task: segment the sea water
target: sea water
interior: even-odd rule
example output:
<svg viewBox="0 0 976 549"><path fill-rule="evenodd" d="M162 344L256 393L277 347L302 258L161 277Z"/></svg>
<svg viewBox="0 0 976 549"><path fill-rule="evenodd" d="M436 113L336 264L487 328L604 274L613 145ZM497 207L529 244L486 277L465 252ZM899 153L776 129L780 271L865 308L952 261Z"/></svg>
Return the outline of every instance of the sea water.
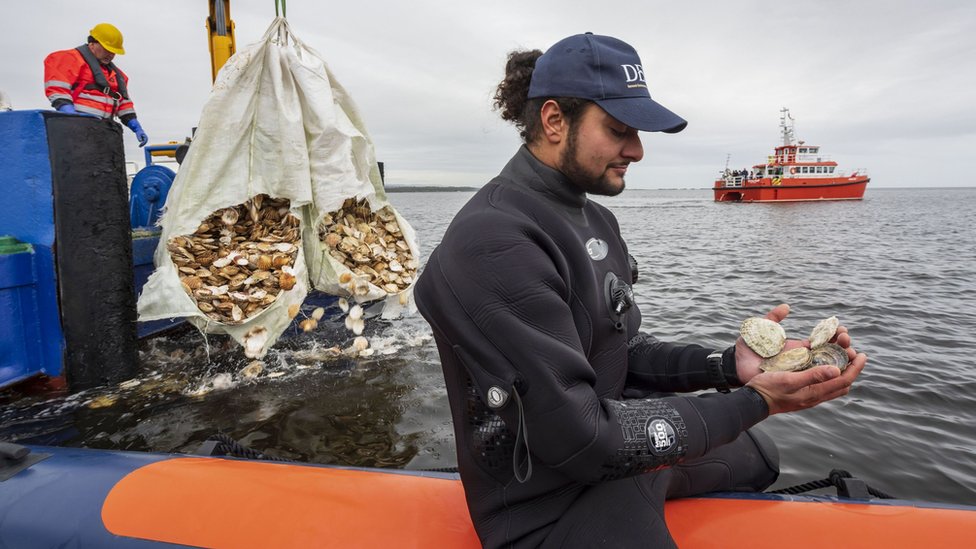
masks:
<svg viewBox="0 0 976 549"><path fill-rule="evenodd" d="M775 415L759 425L778 442L783 471L774 489L826 478L831 469L845 469L872 487L901 498L976 505L976 245L974 239L976 188L869 189L862 201L765 204L714 203L708 190L628 190L618 197L595 199L615 212L631 253L639 261L639 278L634 289L644 319L642 329L668 341L723 347L732 344L742 318L763 314L780 302L793 306L783 326L791 337L804 338L819 319L835 314L849 329L857 349L869 355L868 364L849 395L802 412ZM7 392L0 401L0 440L138 451L194 452L209 435L221 432L254 449L281 458L329 464L422 469L455 466L453 431L436 349L425 321L419 315L393 323L369 322L366 331L377 353L366 359L337 358L328 348L352 341L333 310L316 331L284 340L266 357L264 371L253 379L239 374L247 362L232 341L188 331L141 343L142 376L126 384L73 393L24 397ZM471 192L390 193L390 200L417 231L424 261Z"/></svg>

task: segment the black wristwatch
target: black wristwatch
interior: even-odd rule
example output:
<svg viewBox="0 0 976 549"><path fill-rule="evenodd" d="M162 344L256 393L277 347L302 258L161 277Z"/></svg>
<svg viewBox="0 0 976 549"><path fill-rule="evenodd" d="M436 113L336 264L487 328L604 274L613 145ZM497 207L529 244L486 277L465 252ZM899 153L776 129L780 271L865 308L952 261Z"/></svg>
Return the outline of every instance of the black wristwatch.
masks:
<svg viewBox="0 0 976 549"><path fill-rule="evenodd" d="M723 355L724 351L719 350L712 353L707 356L707 371L708 377L718 392L729 393L730 389L724 374L723 365Z"/></svg>

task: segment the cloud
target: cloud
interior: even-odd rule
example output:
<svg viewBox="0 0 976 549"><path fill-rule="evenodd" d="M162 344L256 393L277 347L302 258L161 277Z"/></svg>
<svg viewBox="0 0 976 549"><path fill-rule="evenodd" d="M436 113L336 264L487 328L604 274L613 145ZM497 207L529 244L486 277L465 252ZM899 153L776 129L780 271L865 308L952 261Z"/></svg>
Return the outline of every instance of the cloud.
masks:
<svg viewBox="0 0 976 549"><path fill-rule="evenodd" d="M688 130L676 135L643 135L646 159L631 168L628 185L633 188L707 188L730 154L735 167L761 161L778 141L779 108L790 107L797 120L797 134L850 168L868 166L876 186L971 185L957 176L976 143L976 109L970 91L976 87L976 5L962 0L919 3L906 0L853 2L826 0L805 6L769 1L679 3L629 0L609 4L575 0L524 2L463 3L426 0L417 2L289 3L288 18L297 37L321 54L358 105L392 184L481 185L497 172L518 146L517 133L491 110L491 94L501 77L507 52L516 49L545 48L566 35L587 31L618 36L640 51L653 97L689 120ZM5 59L0 69L0 88L18 109L47 108L42 86L42 62L49 52L82 44L91 25L107 20L123 30L127 54L116 61L129 76L139 117L153 142L182 141L196 124L211 87L205 24L208 3L197 0L172 0L167 3L88 1L81 10L76 2L44 1L44 10L23 1L6 7L0 37ZM274 16L272 2L231 1L239 48L259 40ZM141 163L143 155L126 131L127 156Z"/></svg>

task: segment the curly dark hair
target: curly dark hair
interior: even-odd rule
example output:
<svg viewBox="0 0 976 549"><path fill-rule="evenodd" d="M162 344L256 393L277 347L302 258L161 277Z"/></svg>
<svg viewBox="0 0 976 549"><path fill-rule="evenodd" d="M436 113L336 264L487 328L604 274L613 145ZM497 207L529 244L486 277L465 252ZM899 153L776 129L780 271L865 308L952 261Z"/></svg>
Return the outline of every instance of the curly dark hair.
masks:
<svg viewBox="0 0 976 549"><path fill-rule="evenodd" d="M536 62L544 52L537 50L518 50L510 53L507 60L504 79L498 85L494 95L493 107L501 114L502 119L513 123L519 131L522 140L526 143L534 142L541 134L541 121L539 115L542 105L549 99L555 100L571 124L577 121L585 106L591 101L575 98L547 97L528 99L528 93L532 75Z"/></svg>

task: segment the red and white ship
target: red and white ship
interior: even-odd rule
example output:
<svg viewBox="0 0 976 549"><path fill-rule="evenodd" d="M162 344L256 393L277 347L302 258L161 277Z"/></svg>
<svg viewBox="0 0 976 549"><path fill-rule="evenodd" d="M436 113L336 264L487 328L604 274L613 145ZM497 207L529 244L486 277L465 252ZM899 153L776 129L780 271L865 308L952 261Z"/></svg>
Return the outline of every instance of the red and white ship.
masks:
<svg viewBox="0 0 976 549"><path fill-rule="evenodd" d="M821 154L819 146L808 145L803 141L795 141L793 120L785 107L781 112L782 145L775 147L774 154L768 157L766 163L754 165L751 169L734 171L726 168L713 187L715 201L748 202L814 201L823 200L861 200L870 179L865 169L859 169L850 174L840 171L836 162Z"/></svg>

